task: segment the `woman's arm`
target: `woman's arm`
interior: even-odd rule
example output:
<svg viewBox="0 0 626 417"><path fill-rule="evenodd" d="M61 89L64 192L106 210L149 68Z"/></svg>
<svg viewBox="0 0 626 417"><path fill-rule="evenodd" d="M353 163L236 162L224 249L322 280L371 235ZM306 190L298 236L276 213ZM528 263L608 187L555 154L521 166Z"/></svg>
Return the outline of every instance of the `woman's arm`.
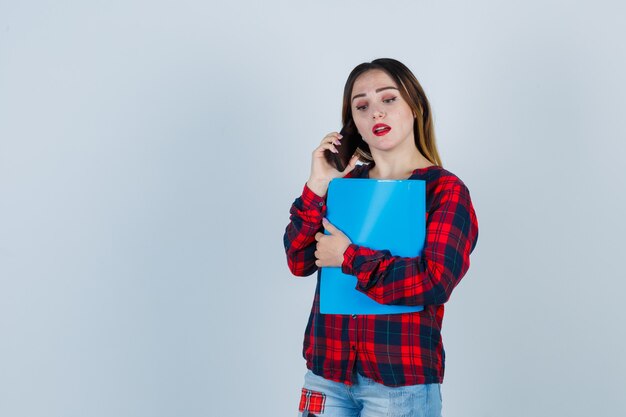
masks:
<svg viewBox="0 0 626 417"><path fill-rule="evenodd" d="M331 132L324 137L318 147L312 153L311 173L309 179L305 185L302 195L294 201L290 211L290 222L287 227L284 236L284 244L289 268L295 276L308 276L317 270L315 254L316 247L315 234L322 229L322 220L326 211L325 198L320 196L325 196L330 181L335 178L348 176L356 166L358 159L356 155L352 157L345 169L340 172L329 164L324 155L326 151L338 152L336 147L341 145L342 135L336 132Z"/></svg>
<svg viewBox="0 0 626 417"><path fill-rule="evenodd" d="M381 304L410 305L421 305L444 304L449 298L452 291L467 271L470 264L469 256L476 244L478 235L478 225L468 190L463 183L458 181L443 181L436 191L438 195L434 200L427 219L425 244L421 256L412 258L393 256L386 250L372 250L352 243L344 253L343 272L358 277L357 289Z"/></svg>
<svg viewBox="0 0 626 417"><path fill-rule="evenodd" d="M325 199L317 195L305 184L302 195L295 200L290 210L290 223L287 225L284 236L284 244L289 268L294 275L299 276L309 276L319 268L315 264L316 259L314 253L316 249L316 245L315 234L322 229L322 220L326 212L326 208Z"/></svg>

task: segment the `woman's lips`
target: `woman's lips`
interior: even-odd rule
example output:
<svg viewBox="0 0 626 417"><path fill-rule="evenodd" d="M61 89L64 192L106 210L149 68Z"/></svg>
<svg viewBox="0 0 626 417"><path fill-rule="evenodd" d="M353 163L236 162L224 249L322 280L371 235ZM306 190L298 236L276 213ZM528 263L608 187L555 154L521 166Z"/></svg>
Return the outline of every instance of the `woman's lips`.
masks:
<svg viewBox="0 0 626 417"><path fill-rule="evenodd" d="M379 136L383 136L387 134L391 129L391 127L385 124L377 124L373 126L372 131L374 135Z"/></svg>

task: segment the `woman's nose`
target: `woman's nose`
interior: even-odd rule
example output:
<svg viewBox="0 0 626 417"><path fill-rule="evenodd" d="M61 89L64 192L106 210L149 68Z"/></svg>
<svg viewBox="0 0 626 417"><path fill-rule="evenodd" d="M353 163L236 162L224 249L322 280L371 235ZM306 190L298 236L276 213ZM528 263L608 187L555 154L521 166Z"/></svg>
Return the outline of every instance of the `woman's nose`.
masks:
<svg viewBox="0 0 626 417"><path fill-rule="evenodd" d="M372 114L373 119L375 119L379 118L384 117L385 113L381 110L375 109Z"/></svg>

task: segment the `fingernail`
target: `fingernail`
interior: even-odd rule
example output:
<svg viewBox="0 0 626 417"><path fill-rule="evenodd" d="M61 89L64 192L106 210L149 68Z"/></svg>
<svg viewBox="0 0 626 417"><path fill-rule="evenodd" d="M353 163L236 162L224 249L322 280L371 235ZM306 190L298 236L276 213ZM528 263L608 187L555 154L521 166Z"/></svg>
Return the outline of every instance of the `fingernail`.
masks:
<svg viewBox="0 0 626 417"><path fill-rule="evenodd" d="M339 135L338 133L338 137L341 138L344 136L340 134Z"/></svg>

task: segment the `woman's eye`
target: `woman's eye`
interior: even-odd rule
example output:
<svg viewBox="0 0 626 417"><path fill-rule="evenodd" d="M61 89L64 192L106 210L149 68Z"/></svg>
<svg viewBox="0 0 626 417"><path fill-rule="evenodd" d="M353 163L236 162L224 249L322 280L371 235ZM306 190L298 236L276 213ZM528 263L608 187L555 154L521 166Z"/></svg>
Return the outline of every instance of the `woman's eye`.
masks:
<svg viewBox="0 0 626 417"><path fill-rule="evenodd" d="M382 100L383 102L388 104L393 102L396 101L397 97L393 97L389 98L386 98ZM367 105L358 105L354 108L359 111L365 110L367 107Z"/></svg>

